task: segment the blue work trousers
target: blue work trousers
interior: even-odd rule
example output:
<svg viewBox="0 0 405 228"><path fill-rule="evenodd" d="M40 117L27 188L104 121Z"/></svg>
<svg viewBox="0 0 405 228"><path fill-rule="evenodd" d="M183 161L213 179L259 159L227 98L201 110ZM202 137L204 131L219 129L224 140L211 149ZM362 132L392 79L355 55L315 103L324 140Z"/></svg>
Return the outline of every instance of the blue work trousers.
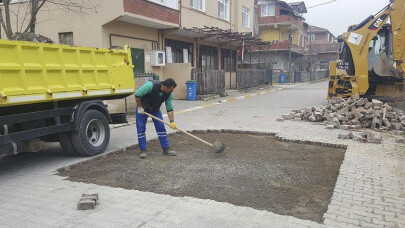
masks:
<svg viewBox="0 0 405 228"><path fill-rule="evenodd" d="M146 125L148 116L144 114L140 114L138 113L138 109L136 109L136 125L138 137L138 141L141 152L142 151L146 150L147 146L146 145ZM169 142L167 138L167 133L164 124L154 119L152 119L159 139L162 149L169 148L170 146ZM161 110L155 111L146 110L144 111L160 119L163 119Z"/></svg>

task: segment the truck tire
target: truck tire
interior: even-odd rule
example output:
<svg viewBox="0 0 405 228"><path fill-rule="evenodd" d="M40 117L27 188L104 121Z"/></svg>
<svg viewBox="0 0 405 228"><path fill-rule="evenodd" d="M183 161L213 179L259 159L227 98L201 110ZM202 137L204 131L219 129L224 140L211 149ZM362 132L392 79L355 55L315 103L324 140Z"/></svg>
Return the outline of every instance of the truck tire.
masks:
<svg viewBox="0 0 405 228"><path fill-rule="evenodd" d="M110 132L108 120L104 114L96 110L87 110L81 118L79 126L79 131L75 132L72 132L72 141L73 145L79 154L85 156L93 156L98 155L103 153L107 147L109 143L110 137Z"/></svg>
<svg viewBox="0 0 405 228"><path fill-rule="evenodd" d="M63 152L67 155L73 156L77 156L80 155L74 146L72 142L71 132L64 132L58 134L59 142L62 148Z"/></svg>

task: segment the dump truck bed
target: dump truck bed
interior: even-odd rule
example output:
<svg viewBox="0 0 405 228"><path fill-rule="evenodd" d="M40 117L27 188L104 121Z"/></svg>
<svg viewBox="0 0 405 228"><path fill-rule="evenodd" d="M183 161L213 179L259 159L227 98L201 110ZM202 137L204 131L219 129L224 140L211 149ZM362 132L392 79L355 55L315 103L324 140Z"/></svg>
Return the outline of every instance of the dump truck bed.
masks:
<svg viewBox="0 0 405 228"><path fill-rule="evenodd" d="M0 107L64 100L89 99L94 98L111 99L115 97L124 97L134 93L135 88L131 53L129 47L124 47L123 50L115 50L94 48L78 47L63 45L26 42L22 41L16 41L0 40Z"/></svg>

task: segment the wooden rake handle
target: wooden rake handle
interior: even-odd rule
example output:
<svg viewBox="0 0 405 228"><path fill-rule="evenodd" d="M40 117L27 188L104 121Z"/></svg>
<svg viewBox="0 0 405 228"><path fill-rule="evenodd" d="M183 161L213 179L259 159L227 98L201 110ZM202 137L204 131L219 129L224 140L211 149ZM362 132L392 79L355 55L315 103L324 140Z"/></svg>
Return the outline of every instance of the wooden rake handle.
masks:
<svg viewBox="0 0 405 228"><path fill-rule="evenodd" d="M191 137L207 145L208 146L215 148L216 147L212 144L192 134L179 128L176 129L185 134L186 134ZM170 123L167 122L148 113L144 112L144 114L158 121L167 125L167 126L171 126Z"/></svg>

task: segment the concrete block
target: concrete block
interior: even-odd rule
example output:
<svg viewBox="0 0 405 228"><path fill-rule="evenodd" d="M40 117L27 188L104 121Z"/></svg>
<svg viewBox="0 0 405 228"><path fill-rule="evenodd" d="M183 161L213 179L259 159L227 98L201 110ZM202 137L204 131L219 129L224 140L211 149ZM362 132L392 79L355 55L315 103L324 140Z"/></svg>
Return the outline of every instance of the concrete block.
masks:
<svg viewBox="0 0 405 228"><path fill-rule="evenodd" d="M90 210L94 209L96 204L94 200L88 199L81 199L77 204L77 210Z"/></svg>
<svg viewBox="0 0 405 228"><path fill-rule="evenodd" d="M348 129L352 130L361 129L361 126L359 125L352 125L348 127L350 128Z"/></svg>
<svg viewBox="0 0 405 228"><path fill-rule="evenodd" d="M371 104L368 102L366 102L364 106L365 109L367 109L371 107Z"/></svg>
<svg viewBox="0 0 405 228"><path fill-rule="evenodd" d="M97 206L98 202L98 194L83 194L81 200L93 200Z"/></svg>
<svg viewBox="0 0 405 228"><path fill-rule="evenodd" d="M365 138L357 138L357 142L358 141L362 143L367 143L368 140Z"/></svg>
<svg viewBox="0 0 405 228"><path fill-rule="evenodd" d="M382 139L375 138L373 139L367 139L368 144L369 143L380 144L382 143Z"/></svg>
<svg viewBox="0 0 405 228"><path fill-rule="evenodd" d="M403 131L395 130L391 131L396 135L403 135L405 132Z"/></svg>
<svg viewBox="0 0 405 228"><path fill-rule="evenodd" d="M313 115L311 115L308 119L309 121L314 122L316 121L316 117Z"/></svg>
<svg viewBox="0 0 405 228"><path fill-rule="evenodd" d="M385 117L389 119L391 119L395 118L395 115L391 113L386 113L386 116Z"/></svg>
<svg viewBox="0 0 405 228"><path fill-rule="evenodd" d="M365 117L367 119L373 119L374 118L374 114L370 113L371 114L366 114Z"/></svg>
<svg viewBox="0 0 405 228"><path fill-rule="evenodd" d="M361 106L365 105L365 100L363 99L359 99L356 104L357 106Z"/></svg>
<svg viewBox="0 0 405 228"><path fill-rule="evenodd" d="M343 139L344 140L352 138L347 134L339 134L338 137L338 139Z"/></svg>
<svg viewBox="0 0 405 228"><path fill-rule="evenodd" d="M327 124L326 129L331 130L332 130L336 127L333 125L328 125Z"/></svg>
<svg viewBox="0 0 405 228"><path fill-rule="evenodd" d="M397 138L396 141L396 143L403 143L401 144L405 143L405 139L403 138Z"/></svg>
<svg viewBox="0 0 405 228"><path fill-rule="evenodd" d="M371 106L374 107L381 107L383 104L384 103L378 100L374 99L373 99L371 103Z"/></svg>
<svg viewBox="0 0 405 228"><path fill-rule="evenodd" d="M394 130L401 130L402 127L402 123L396 123L391 125L395 126L394 127Z"/></svg>
<svg viewBox="0 0 405 228"><path fill-rule="evenodd" d="M391 126L391 124L389 120L388 119L384 119L383 122L384 126L388 127L389 129Z"/></svg>
<svg viewBox="0 0 405 228"><path fill-rule="evenodd" d="M281 116L281 117L286 120L290 120L291 119L290 115L286 114L284 115Z"/></svg>
<svg viewBox="0 0 405 228"><path fill-rule="evenodd" d="M93 197L97 200L99 200L99 194L97 193L90 193L92 194L88 193L84 193L83 192L82 197Z"/></svg>

